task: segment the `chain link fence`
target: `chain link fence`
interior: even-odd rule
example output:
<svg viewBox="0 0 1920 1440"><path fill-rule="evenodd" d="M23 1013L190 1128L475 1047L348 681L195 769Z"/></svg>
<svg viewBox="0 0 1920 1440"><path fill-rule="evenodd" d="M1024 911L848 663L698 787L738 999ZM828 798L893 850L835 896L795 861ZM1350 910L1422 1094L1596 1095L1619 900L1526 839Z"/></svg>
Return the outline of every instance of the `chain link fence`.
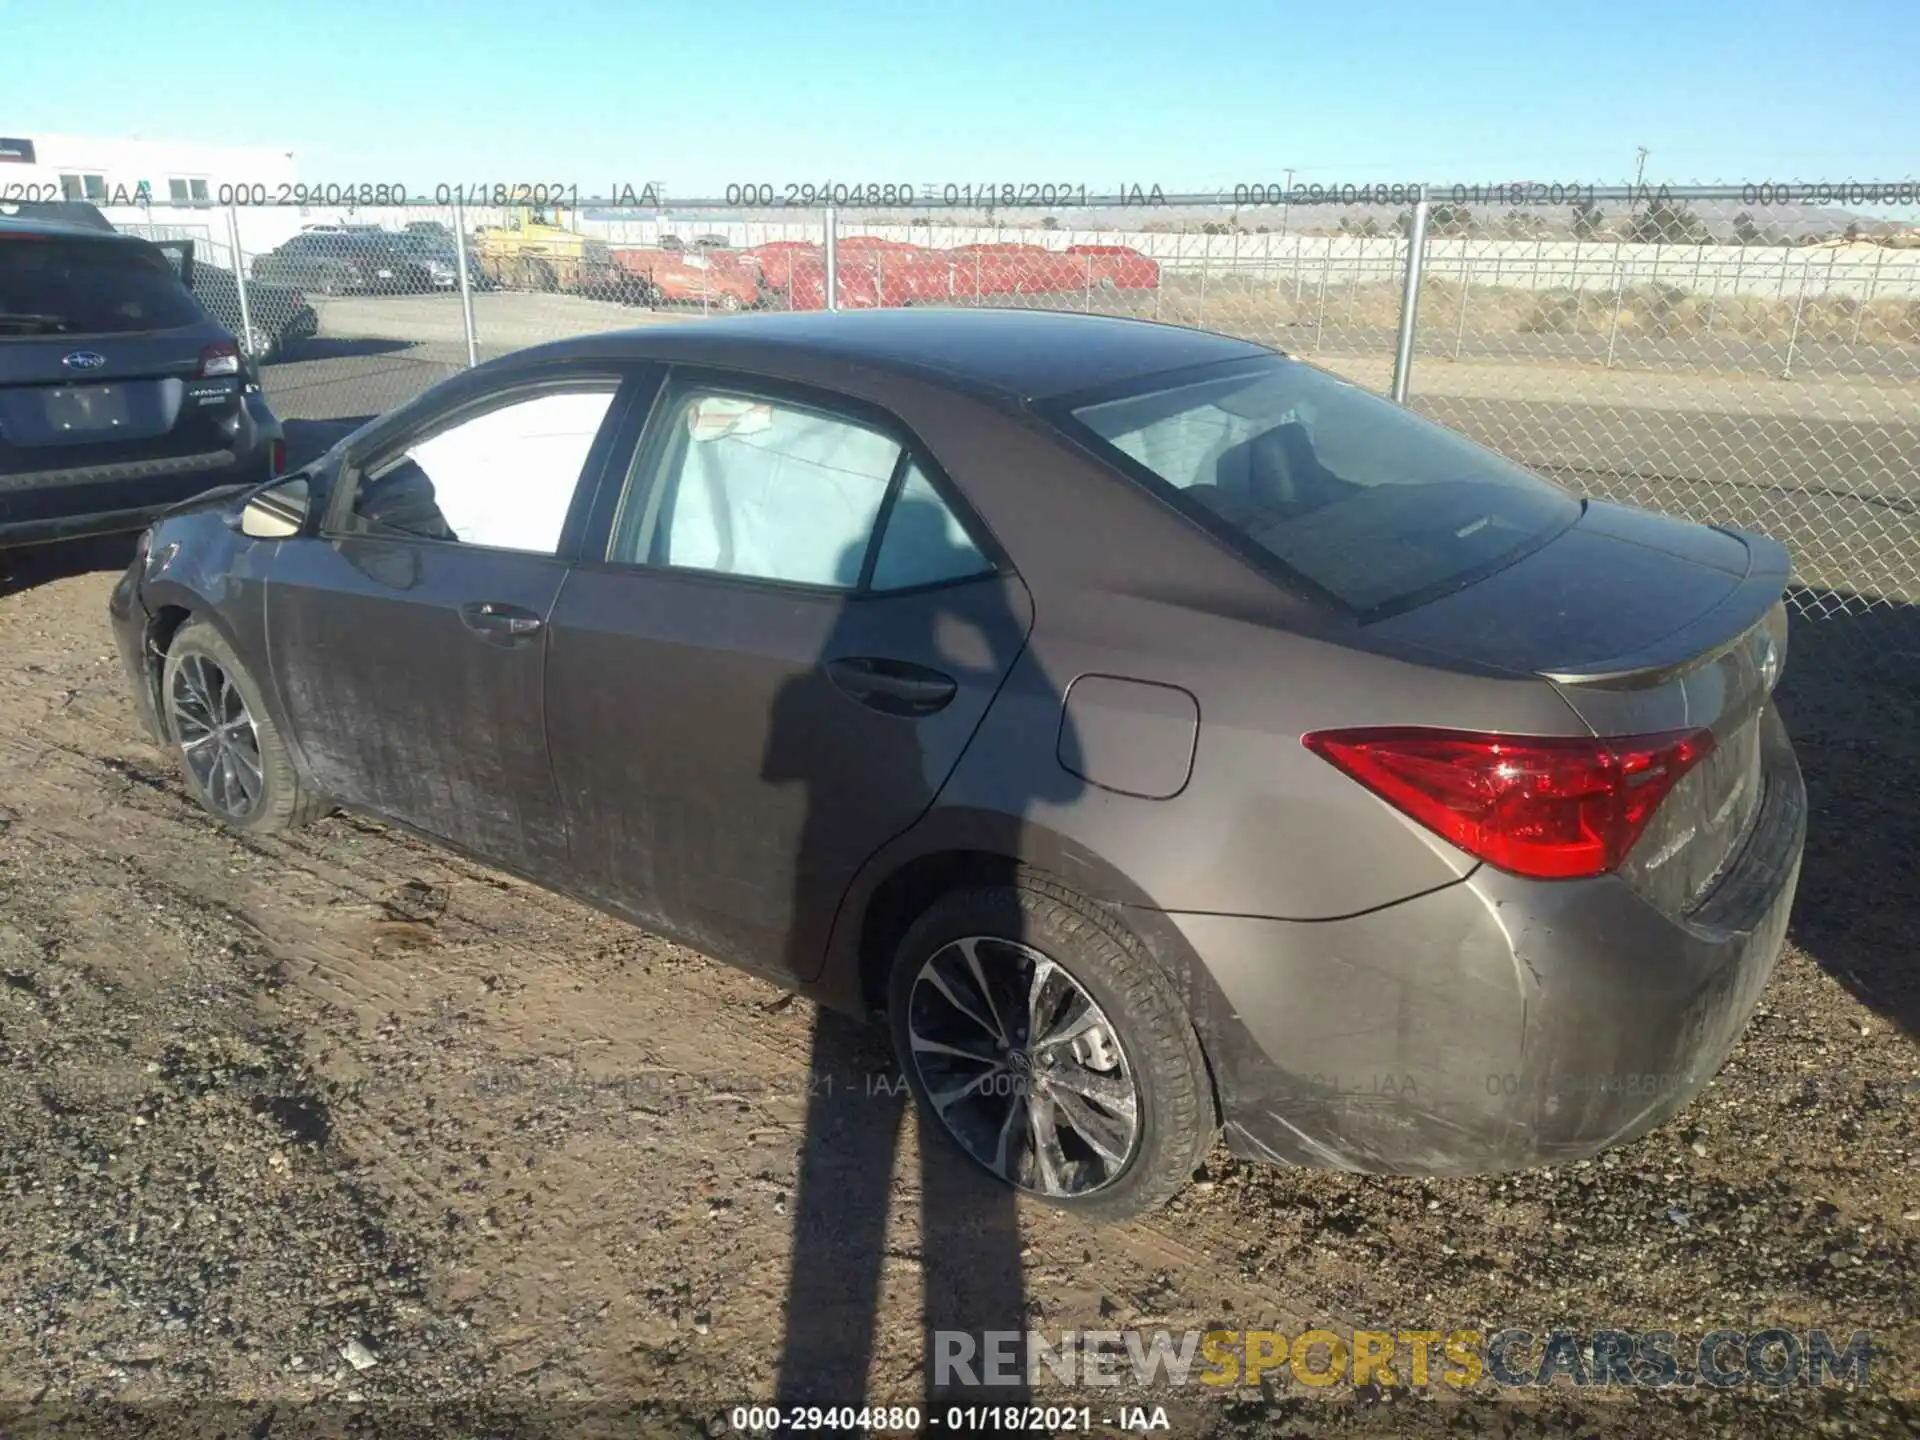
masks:
<svg viewBox="0 0 1920 1440"><path fill-rule="evenodd" d="M1063 309L1196 325L1278 347L1394 397L1586 495L1772 534L1794 552L1804 660L1920 674L1920 237L1909 223L1920 186L1710 186L1608 191L1599 187L1396 187L1393 195L1328 187L1245 187L1229 197L1118 197L1063 206L746 208L693 201L648 214L595 208L400 206L358 211L252 207L113 215L120 228L196 243L196 288L258 359L263 387L284 419L345 425L383 411L469 364L530 344L607 329L748 312L934 305ZM1850 195L1893 204L1846 208Z"/></svg>

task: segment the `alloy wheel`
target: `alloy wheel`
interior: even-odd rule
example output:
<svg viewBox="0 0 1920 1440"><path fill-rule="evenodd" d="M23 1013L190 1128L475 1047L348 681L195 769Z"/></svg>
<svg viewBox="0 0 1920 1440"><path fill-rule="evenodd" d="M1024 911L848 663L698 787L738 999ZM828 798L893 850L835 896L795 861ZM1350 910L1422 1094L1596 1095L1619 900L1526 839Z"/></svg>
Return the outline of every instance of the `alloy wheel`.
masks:
<svg viewBox="0 0 1920 1440"><path fill-rule="evenodd" d="M1140 1092L1113 1023L1088 992L1061 965L1029 946L997 937L973 936L954 940L934 952L919 968L909 997L907 1023L912 1063L936 1114L952 1136L975 1160L1015 1187L1051 1198L1087 1195L1113 1182L1128 1167L1140 1140Z"/></svg>
<svg viewBox="0 0 1920 1440"><path fill-rule="evenodd" d="M230 819L245 819L259 805L264 789L264 773L257 729L243 696L218 662L202 654L185 655L174 673L168 698L173 731L200 791L211 806Z"/></svg>

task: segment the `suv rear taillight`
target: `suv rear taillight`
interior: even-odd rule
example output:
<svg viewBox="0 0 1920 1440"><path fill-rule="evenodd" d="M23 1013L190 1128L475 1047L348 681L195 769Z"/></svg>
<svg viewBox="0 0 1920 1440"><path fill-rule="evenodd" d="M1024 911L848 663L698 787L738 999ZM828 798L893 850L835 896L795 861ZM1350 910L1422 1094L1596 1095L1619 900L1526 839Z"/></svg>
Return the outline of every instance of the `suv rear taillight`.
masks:
<svg viewBox="0 0 1920 1440"><path fill-rule="evenodd" d="M1627 855L1670 790L1713 749L1713 735L1705 729L1628 737L1576 738L1514 736L1410 727L1313 732L1302 743L1389 803L1474 856L1502 870L1530 878L1559 879L1596 876L1614 870Z"/></svg>
<svg viewBox="0 0 1920 1440"><path fill-rule="evenodd" d="M232 342L220 342L203 348L199 357L198 378L211 378L238 374L240 370L240 357L237 345Z"/></svg>
<svg viewBox="0 0 1920 1440"><path fill-rule="evenodd" d="M284 471L286 451L284 439L276 437L270 441L270 475L276 477Z"/></svg>

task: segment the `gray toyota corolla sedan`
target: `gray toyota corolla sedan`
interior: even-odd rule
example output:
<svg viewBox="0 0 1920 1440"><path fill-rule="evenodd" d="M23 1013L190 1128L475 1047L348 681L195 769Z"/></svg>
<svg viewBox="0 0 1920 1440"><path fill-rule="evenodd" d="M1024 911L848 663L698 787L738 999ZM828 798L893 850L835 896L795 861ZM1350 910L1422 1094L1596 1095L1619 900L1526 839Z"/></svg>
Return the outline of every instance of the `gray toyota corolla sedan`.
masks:
<svg viewBox="0 0 1920 1440"><path fill-rule="evenodd" d="M1806 797L1771 694L1784 657L1787 556L1773 541L1582 499L1329 374L1250 343L1161 324L1046 313L910 311L738 318L567 340L478 366L364 427L313 464L264 488L210 496L154 527L110 602L145 724L178 755L191 793L231 827L272 832L341 806L375 815L848 1011L885 1016L922 1110L973 1160L1034 1195L1104 1217L1156 1205L1184 1184L1221 1125L1240 1154L1368 1173L1461 1174L1567 1161L1636 1137L1678 1110L1722 1064L1776 961L1799 870Z"/></svg>

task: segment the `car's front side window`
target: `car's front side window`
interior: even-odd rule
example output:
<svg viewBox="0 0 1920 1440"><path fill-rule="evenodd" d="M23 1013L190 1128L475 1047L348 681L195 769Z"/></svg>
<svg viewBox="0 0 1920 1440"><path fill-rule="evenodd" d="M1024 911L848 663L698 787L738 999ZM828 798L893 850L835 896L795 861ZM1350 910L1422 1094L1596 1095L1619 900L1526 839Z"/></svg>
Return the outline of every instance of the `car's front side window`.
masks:
<svg viewBox="0 0 1920 1440"><path fill-rule="evenodd" d="M557 553L565 520L592 444L606 416L617 386L611 380L583 382L578 387L546 388L432 429L364 467L351 505L355 529L363 532L543 554Z"/></svg>

